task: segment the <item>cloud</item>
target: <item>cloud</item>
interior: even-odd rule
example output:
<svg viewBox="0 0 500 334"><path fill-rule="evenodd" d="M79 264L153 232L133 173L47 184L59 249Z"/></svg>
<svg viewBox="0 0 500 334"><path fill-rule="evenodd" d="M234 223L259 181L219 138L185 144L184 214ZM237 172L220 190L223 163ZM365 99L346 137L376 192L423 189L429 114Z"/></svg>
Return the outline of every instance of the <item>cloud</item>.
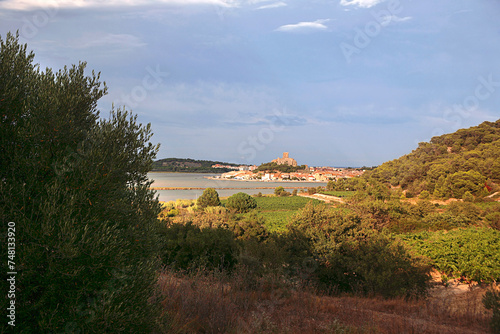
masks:
<svg viewBox="0 0 500 334"><path fill-rule="evenodd" d="M288 5L284 2L280 1L270 4L261 6L257 8L257 10L266 9L277 8L286 6Z"/></svg>
<svg viewBox="0 0 500 334"><path fill-rule="evenodd" d="M224 7L232 7L236 6L236 2L232 0L155 0L157 1L149 0L51 0L42 2L38 0L5 0L0 2L0 8L12 10L26 11L30 10L43 9L75 8L79 9L83 8L100 7L127 7L149 5L159 4L174 5L214 5Z"/></svg>
<svg viewBox="0 0 500 334"><path fill-rule="evenodd" d="M343 6L355 6L361 8L370 8L386 0L341 0L340 3Z"/></svg>
<svg viewBox="0 0 500 334"><path fill-rule="evenodd" d="M384 17L383 18L381 23L379 23L383 26L386 26L392 23L396 23L408 21L412 19L413 18L409 16L405 17L400 17L393 15L389 15Z"/></svg>
<svg viewBox="0 0 500 334"><path fill-rule="evenodd" d="M147 45L137 37L133 35L125 34L86 34L81 38L72 43L73 47L79 49L83 49L92 47L109 46L132 48L141 47Z"/></svg>
<svg viewBox="0 0 500 334"><path fill-rule="evenodd" d="M320 19L312 22L300 22L296 24L291 24L280 26L280 27L276 29L276 31L287 32L302 32L314 30L325 30L329 28L323 24L329 21L329 19Z"/></svg>

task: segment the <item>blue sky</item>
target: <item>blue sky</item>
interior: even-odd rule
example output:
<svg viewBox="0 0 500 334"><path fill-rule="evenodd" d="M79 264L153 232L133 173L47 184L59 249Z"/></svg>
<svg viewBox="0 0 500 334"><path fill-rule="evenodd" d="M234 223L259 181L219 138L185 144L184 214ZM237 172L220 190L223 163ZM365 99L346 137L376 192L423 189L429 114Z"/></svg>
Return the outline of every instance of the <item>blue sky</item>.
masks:
<svg viewBox="0 0 500 334"><path fill-rule="evenodd" d="M500 118L500 2L496 0L445 0L441 1L375 0L183 0L90 0L68 1L0 0L0 36L19 30L22 42L35 52L37 64L57 69L86 60L88 70L100 72L110 91L99 103L102 117L107 115L113 103L133 111L142 123L151 123L154 134L153 141L162 145L157 158L177 157L260 164L276 158L286 151L301 164L316 166L368 166L377 165L410 152L421 142L435 136Z"/></svg>

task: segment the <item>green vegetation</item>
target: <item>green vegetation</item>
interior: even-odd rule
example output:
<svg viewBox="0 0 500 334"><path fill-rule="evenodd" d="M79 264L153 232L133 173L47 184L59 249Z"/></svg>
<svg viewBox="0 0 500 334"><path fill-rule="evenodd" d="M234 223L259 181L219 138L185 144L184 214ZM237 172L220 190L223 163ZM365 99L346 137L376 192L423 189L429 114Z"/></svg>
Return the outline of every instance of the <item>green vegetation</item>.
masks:
<svg viewBox="0 0 500 334"><path fill-rule="evenodd" d="M445 198L461 198L466 192L470 192L474 197L482 197L491 189L495 190L494 184L500 183L500 120L493 122L485 122L475 127L459 130L454 133L431 138L430 143L420 143L418 148L411 153L400 158L383 164L365 176L393 186L400 186L403 190L407 190L413 194L418 194L424 190L436 197Z"/></svg>
<svg viewBox="0 0 500 334"><path fill-rule="evenodd" d="M491 329L494 334L500 332L500 292L491 289L485 293L483 299L483 303L486 309L492 310L493 315L490 324Z"/></svg>
<svg viewBox="0 0 500 334"><path fill-rule="evenodd" d="M228 198L226 203L226 207L231 210L234 210L239 213L244 213L249 211L257 206L257 202L254 198L247 194L242 192L240 192L233 195Z"/></svg>
<svg viewBox="0 0 500 334"><path fill-rule="evenodd" d="M264 163L262 164L254 171L255 173L261 171L263 172L268 171L274 171L278 172L287 173L296 172L302 170L306 170L307 166L306 165L296 166L292 166L285 164L280 165L274 162L270 162L268 163Z"/></svg>
<svg viewBox="0 0 500 334"><path fill-rule="evenodd" d="M349 198L355 195L356 193L353 191L321 191L320 193L322 194L339 197L344 198Z"/></svg>
<svg viewBox="0 0 500 334"><path fill-rule="evenodd" d="M446 232L441 231L435 232L422 232L405 236L404 238L408 244L412 246L420 254L426 256L432 260L432 264L435 268L444 273L449 277L460 277L465 280L469 280L491 282L500 280L500 231L487 228L477 228L473 227L471 228L454 230Z"/></svg>
<svg viewBox="0 0 500 334"><path fill-rule="evenodd" d="M136 117L121 109L111 111L108 119L100 119L96 103L107 91L97 74L85 75L85 62L55 72L50 69L42 71L34 63L34 54L27 51L27 46L18 44L19 37L7 33L6 40L0 39L0 199L1 235L7 236L7 222L15 222L15 253L11 258L16 270L16 328L22 333L41 333L152 332L158 322L159 306L151 302L155 296L157 276L160 267L158 241L155 227L160 206L146 176L159 147L148 142L151 136L150 126L138 125ZM2 297L1 306L4 311L7 307L8 299ZM7 260L7 247L2 247L2 257ZM4 278L1 291L9 291Z"/></svg>
<svg viewBox="0 0 500 334"><path fill-rule="evenodd" d="M206 188L203 192L201 196L197 199L197 205L202 208L220 206L221 202L220 201L219 196L216 190L212 188Z"/></svg>
<svg viewBox="0 0 500 334"><path fill-rule="evenodd" d="M181 269L189 271L202 269L205 270L231 270L236 262L237 251L236 242L232 232L226 229L220 228L200 228L189 223L185 225L179 224L175 224L166 229L165 225L160 231L161 239L163 242L161 254L163 262L168 265L177 270Z"/></svg>
<svg viewBox="0 0 500 334"><path fill-rule="evenodd" d="M218 164L228 166L239 166L238 164L222 162L218 161L200 160L189 159L173 158L168 158L164 159L161 159L154 162L152 167L152 171L174 172L201 173L222 173L231 171L233 169L225 168L212 168L213 165Z"/></svg>
<svg viewBox="0 0 500 334"><path fill-rule="evenodd" d="M15 252L2 247L2 254L16 265L16 318L23 333L68 332L273 332L277 328L265 327L271 322L262 320L258 325L241 325L240 311L253 315L262 308L266 314L298 304L311 320L324 310L341 309L318 303L318 293L389 298L421 298L427 295L431 266L449 277L464 281L495 282L500 279L500 203L484 195L499 189L499 121L435 138L409 155L382 165L363 177L328 182L326 193L345 198L345 203L329 204L290 194L281 187L275 188L275 196L252 196L238 193L221 202L215 189L206 189L198 200L180 200L159 205L147 176L159 147L149 143L151 136L150 126L138 125L136 117L121 109L112 109L108 119L99 119L96 102L107 92L97 75L85 76L85 63L55 72L49 69L42 72L33 63L34 55L18 42L18 38L10 34L0 44L0 199L1 234L8 235L9 222L15 223ZM491 325L494 332L499 326L499 296L493 289L484 295L483 305L494 312ZM287 299L287 307L261 307L269 300L277 304ZM346 330L363 328L335 324L330 329ZM234 315L219 322L220 313ZM218 294L206 287L215 282ZM202 311L211 322L202 324ZM324 188L316 187L309 192L325 192ZM184 168L197 168L191 160ZM4 298L1 305L6 310L8 299ZM454 196L454 201L437 201ZM9 290L5 279L2 289ZM228 294L236 299L227 301Z"/></svg>

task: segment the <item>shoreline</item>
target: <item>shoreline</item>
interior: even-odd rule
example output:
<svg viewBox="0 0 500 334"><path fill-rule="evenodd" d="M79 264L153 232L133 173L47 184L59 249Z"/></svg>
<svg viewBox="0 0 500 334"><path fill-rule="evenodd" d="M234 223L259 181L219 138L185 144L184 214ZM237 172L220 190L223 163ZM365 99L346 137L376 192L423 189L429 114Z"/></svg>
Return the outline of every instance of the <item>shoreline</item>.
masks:
<svg viewBox="0 0 500 334"><path fill-rule="evenodd" d="M282 182L289 183L287 182L294 183L323 183L327 184L328 182L327 181L323 181L313 180L315 181L307 180L268 180L270 181L264 180L259 180L251 179L249 180L233 179L217 178L211 177L204 177L204 178L217 181L229 181L250 182L261 182L265 183L274 182ZM304 188L308 188L306 187L301 187Z"/></svg>
<svg viewBox="0 0 500 334"><path fill-rule="evenodd" d="M150 187L151 190L203 190L207 188L212 188L218 190L243 190L262 189L274 189L277 187L252 187L248 188L238 187ZM289 187L283 186L284 189L306 189L309 188L305 186L301 187Z"/></svg>

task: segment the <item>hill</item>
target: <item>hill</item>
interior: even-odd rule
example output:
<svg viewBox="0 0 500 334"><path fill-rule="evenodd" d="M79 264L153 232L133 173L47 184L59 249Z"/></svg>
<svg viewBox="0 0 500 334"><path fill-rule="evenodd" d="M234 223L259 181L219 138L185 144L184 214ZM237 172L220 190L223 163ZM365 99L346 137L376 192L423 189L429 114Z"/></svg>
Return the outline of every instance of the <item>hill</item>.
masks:
<svg viewBox="0 0 500 334"><path fill-rule="evenodd" d="M161 159L154 162L152 167L152 171L176 172L207 173L223 173L232 170L231 168L212 168L213 165L217 164L227 166L232 166L236 167L240 164L229 163L217 161L204 160L200 160L176 158L168 158L164 159Z"/></svg>
<svg viewBox="0 0 500 334"><path fill-rule="evenodd" d="M461 198L468 192L476 197L485 195L500 183L500 119L495 122L484 122L477 126L466 129L461 129L453 133L431 138L430 142L420 143L417 149L406 155L383 164L366 176L393 186L398 186L412 194L418 194L426 190L435 197L448 198L452 197Z"/></svg>

